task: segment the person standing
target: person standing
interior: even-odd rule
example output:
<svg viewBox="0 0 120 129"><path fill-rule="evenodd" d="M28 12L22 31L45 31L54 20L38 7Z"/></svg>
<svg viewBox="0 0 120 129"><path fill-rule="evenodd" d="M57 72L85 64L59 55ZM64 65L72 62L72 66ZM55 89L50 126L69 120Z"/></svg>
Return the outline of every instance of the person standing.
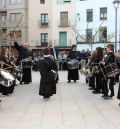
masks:
<svg viewBox="0 0 120 129"><path fill-rule="evenodd" d="M54 94L56 94L56 80L55 73L56 75L58 68L57 70L57 66L54 59L52 58L51 57L49 48L45 48L43 51L43 59L39 60L38 67L38 68L40 72L41 78L40 82L39 95L43 96L44 101L45 100L47 100Z"/></svg>
<svg viewBox="0 0 120 129"><path fill-rule="evenodd" d="M13 70L13 66L14 67L9 58L9 49L7 47L3 47L1 50L0 62L1 60L2 64L1 62L2 65L2 68L8 70L11 74ZM15 80L12 85L10 87L6 87L3 85L1 85L2 89L1 87L2 91L1 89L2 92L2 95L8 95L12 93L13 93L15 84Z"/></svg>
<svg viewBox="0 0 120 129"><path fill-rule="evenodd" d="M115 77L109 77L111 78L106 77L108 78L104 78L103 83L103 87L104 85L103 89L104 93L103 94L105 95L101 96L105 98L103 99L109 99L113 97L114 95L114 81ZM103 67L113 63L115 62L114 48L114 44L108 44L107 47L107 54L105 58L104 56L104 60L101 62L104 66ZM108 95L109 91L109 89L111 93L109 94L111 95ZM107 86L108 81L109 79L109 83ZM109 84L109 88L108 90L108 86Z"/></svg>
<svg viewBox="0 0 120 129"><path fill-rule="evenodd" d="M68 66L68 83L72 82L71 81L71 80L75 80L73 81L76 82L76 80L79 80L79 67L74 69L70 69ZM69 53L68 57L68 61L75 60L79 59L78 58L78 54L76 50L76 46L74 45L73 44L71 51Z"/></svg>
<svg viewBox="0 0 120 129"><path fill-rule="evenodd" d="M30 61L31 63L30 59L31 61L30 56L31 56L30 52L28 48L28 43L24 43L23 46L19 46L17 42L14 42L15 47L18 51L19 53L19 55L18 59L17 64L21 64L24 59L25 63L27 63L27 61ZM30 84L28 83L32 82L31 68L30 64L27 65L30 65L25 67L23 66L22 65L23 69L23 74L22 81L20 83L22 84L23 81L25 85L26 84Z"/></svg>

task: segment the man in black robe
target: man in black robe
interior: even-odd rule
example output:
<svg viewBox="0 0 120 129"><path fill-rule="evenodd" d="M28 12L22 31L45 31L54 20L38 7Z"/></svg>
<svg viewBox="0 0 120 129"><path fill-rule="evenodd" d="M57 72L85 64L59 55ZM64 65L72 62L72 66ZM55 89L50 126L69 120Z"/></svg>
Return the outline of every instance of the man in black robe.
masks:
<svg viewBox="0 0 120 129"><path fill-rule="evenodd" d="M28 49L28 44L26 43L23 44L23 46L19 46L17 42L14 42L15 47L18 51L19 52L19 56L18 59L17 64L19 64L23 62L23 59L25 61L26 60L25 64L26 62L27 64L27 59L28 61L31 55L29 50ZM24 67L22 64L23 70L23 74L22 81L20 83L22 84L23 81L25 84L30 84L28 83L32 82L31 67L31 66L32 65L28 64L29 65Z"/></svg>
<svg viewBox="0 0 120 129"><path fill-rule="evenodd" d="M73 80L74 80L75 83L77 79L78 81L79 79L79 66L78 68L72 69L68 68L68 83L72 82L70 81ZM76 46L74 45L73 44L72 49L69 53L68 57L68 61L75 59L77 60L78 58L78 52L76 50Z"/></svg>
<svg viewBox="0 0 120 129"><path fill-rule="evenodd" d="M57 67L55 62L53 58L51 58L50 54L50 50L47 48L46 48L43 50L44 58L39 61L38 66L40 72L41 78L40 82L39 95L43 96L44 101L45 100L48 100L50 97L51 96L54 94L56 94L56 80L54 75L56 74L53 74L57 72Z"/></svg>

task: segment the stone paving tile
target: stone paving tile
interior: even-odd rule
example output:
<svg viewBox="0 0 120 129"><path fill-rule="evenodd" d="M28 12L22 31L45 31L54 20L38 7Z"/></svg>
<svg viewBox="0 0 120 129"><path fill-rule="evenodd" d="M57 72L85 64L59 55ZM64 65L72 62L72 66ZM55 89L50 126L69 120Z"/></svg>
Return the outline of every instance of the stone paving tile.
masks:
<svg viewBox="0 0 120 129"><path fill-rule="evenodd" d="M67 82L67 72L65 71L61 71L60 70L59 75L60 80L57 87L57 94L53 96L50 100L51 101L44 102L41 96L38 95L40 77L39 72L33 72L33 82L29 85L20 85L16 87L15 88L15 92L11 95L8 97L4 97L0 95L0 99L2 99L2 102L0 108L0 129L109 129L120 129L120 107L118 106L119 100L116 99L118 87L118 83L115 87L115 96L112 100L106 101L102 99L100 94L96 95L92 94L87 85L85 82L85 80L84 76L81 76L79 81L76 82L78 83L73 83L73 82L69 84Z"/></svg>

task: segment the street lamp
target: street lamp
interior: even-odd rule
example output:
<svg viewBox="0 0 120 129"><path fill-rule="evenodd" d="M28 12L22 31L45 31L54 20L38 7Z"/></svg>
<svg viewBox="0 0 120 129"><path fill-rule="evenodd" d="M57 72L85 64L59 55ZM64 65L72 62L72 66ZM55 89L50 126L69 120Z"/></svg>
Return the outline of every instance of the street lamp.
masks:
<svg viewBox="0 0 120 129"><path fill-rule="evenodd" d="M80 22L80 15L81 14L77 13L77 17Z"/></svg>
<svg viewBox="0 0 120 129"><path fill-rule="evenodd" d="M119 7L120 1L118 0L114 0L113 3L113 5L115 9L115 53L117 50L117 11Z"/></svg>

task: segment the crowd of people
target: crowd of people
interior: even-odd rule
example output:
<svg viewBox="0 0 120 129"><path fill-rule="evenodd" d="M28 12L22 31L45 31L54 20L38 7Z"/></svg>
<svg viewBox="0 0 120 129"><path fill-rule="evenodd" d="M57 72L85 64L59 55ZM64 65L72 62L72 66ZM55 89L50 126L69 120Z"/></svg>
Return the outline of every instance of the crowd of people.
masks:
<svg viewBox="0 0 120 129"><path fill-rule="evenodd" d="M74 45L72 46L71 51L67 52L59 52L58 54L58 58L59 66L57 67L55 55L50 53L52 49L51 49L47 47L43 49L40 55L35 55L34 58L28 48L28 44L24 42L23 46L19 46L18 42L14 42L14 46L17 50L19 54L17 59L13 57L11 59L10 57L8 48L3 48L1 49L0 62L1 71L0 76L0 92L4 95L8 95L13 93L14 91L14 86L16 86L16 79L18 79L15 73L15 71L19 72L22 71L19 79L20 83L28 84L32 82L32 78L31 69L35 70L40 72L41 78L39 91L39 95L43 96L44 101L49 100L49 98L54 94L56 94L56 85L59 79L58 72L58 70L66 70L68 71L68 75L67 79L70 84L72 80L75 84L79 77L79 70L81 70L84 68L85 72L86 80L89 86L89 90L92 90L93 95L94 94L103 94L102 97L106 100L107 100L111 99L114 95L114 86L118 81L119 83L120 56L120 52L116 53L114 53L114 45L112 44L108 44L106 48L107 49L100 48L102 47L97 47L95 51L89 52L90 51L84 52L86 51L79 52L81 51L76 51L76 46ZM9 85L7 79L2 76L2 71L8 75L14 77L13 78ZM120 85L119 87L118 94L117 98L120 99ZM84 66L83 68L82 60L84 60ZM19 66L21 69L17 71L16 69L19 69ZM88 73L86 77L86 72ZM54 53L54 49L53 51L52 53Z"/></svg>
<svg viewBox="0 0 120 129"><path fill-rule="evenodd" d="M89 86L89 90L92 90L92 93L95 94L102 94L104 95L100 96L106 100L109 100L113 98L115 94L114 91L114 86L118 81L119 85L119 86L117 98L120 99L120 85L119 81L120 63L120 52L114 53L114 45L112 44L108 44L106 49L100 48L102 47L97 47L96 50L92 51L91 54L91 55L88 60L84 66L85 69L84 70L86 77L86 82L87 82ZM88 71L89 69L89 73Z"/></svg>

